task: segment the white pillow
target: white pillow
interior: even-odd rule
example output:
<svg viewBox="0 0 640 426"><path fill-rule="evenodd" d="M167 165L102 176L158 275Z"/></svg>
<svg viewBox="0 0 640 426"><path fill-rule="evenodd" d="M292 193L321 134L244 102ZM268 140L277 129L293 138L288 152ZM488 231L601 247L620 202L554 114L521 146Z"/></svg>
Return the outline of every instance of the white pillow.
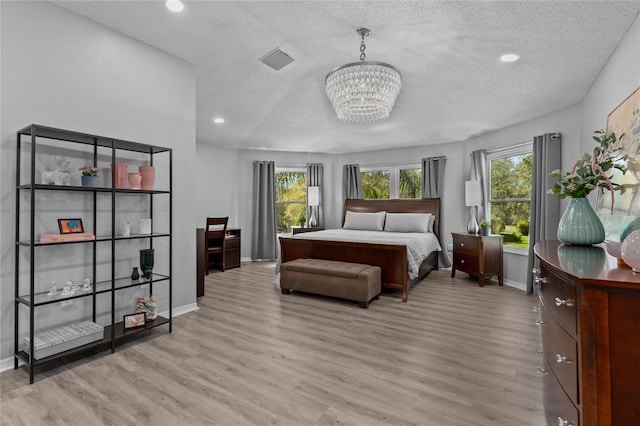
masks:
<svg viewBox="0 0 640 426"><path fill-rule="evenodd" d="M431 214L425 213L387 213L384 230L390 232L412 232L427 233L432 229ZM431 223L431 229L429 226Z"/></svg>
<svg viewBox="0 0 640 426"><path fill-rule="evenodd" d="M370 213L347 211L345 217L345 221L342 229L361 230L382 231L384 226L386 212L385 211Z"/></svg>

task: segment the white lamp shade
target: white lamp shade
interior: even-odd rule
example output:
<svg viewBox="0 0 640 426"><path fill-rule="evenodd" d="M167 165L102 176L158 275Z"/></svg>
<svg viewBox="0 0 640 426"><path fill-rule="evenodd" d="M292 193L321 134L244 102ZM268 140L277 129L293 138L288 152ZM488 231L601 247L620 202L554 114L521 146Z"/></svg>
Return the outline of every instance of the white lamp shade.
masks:
<svg viewBox="0 0 640 426"><path fill-rule="evenodd" d="M310 186L308 187L307 200L307 204L310 206L318 206L319 204L319 187L317 186Z"/></svg>
<svg viewBox="0 0 640 426"><path fill-rule="evenodd" d="M466 206L479 206L482 201L481 184L479 180L471 180L465 182L465 200Z"/></svg>

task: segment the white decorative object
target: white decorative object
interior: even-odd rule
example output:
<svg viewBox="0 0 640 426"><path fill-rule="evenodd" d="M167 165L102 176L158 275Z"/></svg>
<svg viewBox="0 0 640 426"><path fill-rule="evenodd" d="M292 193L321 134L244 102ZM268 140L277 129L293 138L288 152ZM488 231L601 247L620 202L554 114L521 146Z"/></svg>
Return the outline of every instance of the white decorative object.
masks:
<svg viewBox="0 0 640 426"><path fill-rule="evenodd" d="M627 236L622 244L621 252L622 258L627 265L632 268L633 272L640 272L640 230L636 230Z"/></svg>
<svg viewBox="0 0 640 426"><path fill-rule="evenodd" d="M371 35L371 30L364 28L358 28L357 33L361 35L360 56L360 62L349 63L332 70L325 78L326 93L340 121L359 123L367 123L381 121L388 117L401 88L401 73L393 66L385 63L365 61L365 47L364 37Z"/></svg>
<svg viewBox="0 0 640 426"><path fill-rule="evenodd" d="M82 290L87 291L87 290L91 290L91 281L89 278L85 278L83 282Z"/></svg>
<svg viewBox="0 0 640 426"><path fill-rule="evenodd" d="M152 232L152 228L151 219L149 218L145 218L143 219L139 219L139 234L146 235L150 235Z"/></svg>
<svg viewBox="0 0 640 426"><path fill-rule="evenodd" d="M56 169L52 171L46 170L41 174L42 184L51 184L60 186L64 185L69 186L70 184L72 167L70 162L64 157L55 156Z"/></svg>
<svg viewBox="0 0 640 426"><path fill-rule="evenodd" d="M34 359L41 359L67 350L103 339L104 335L104 327L89 321L82 322L46 331L39 333L34 336ZM26 345L26 352L29 353L29 338L24 338Z"/></svg>
<svg viewBox="0 0 640 426"><path fill-rule="evenodd" d="M307 203L311 209L311 214L309 220L309 227L315 227L318 225L317 210L320 203L320 195L318 186L309 186L307 189L308 192L307 197Z"/></svg>
<svg viewBox="0 0 640 426"><path fill-rule="evenodd" d="M122 224L122 235L125 237L130 237L131 231L131 224L130 222L126 222Z"/></svg>
<svg viewBox="0 0 640 426"><path fill-rule="evenodd" d="M48 294L46 295L53 296L57 294L57 287L56 282L57 281L53 280L51 281L50 281L48 286L49 290Z"/></svg>

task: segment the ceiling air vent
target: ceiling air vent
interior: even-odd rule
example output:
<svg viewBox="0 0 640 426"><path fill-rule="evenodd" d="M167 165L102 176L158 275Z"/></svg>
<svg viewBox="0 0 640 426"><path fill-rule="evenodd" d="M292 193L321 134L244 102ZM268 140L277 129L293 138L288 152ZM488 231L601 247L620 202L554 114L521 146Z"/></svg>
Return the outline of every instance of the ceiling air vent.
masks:
<svg viewBox="0 0 640 426"><path fill-rule="evenodd" d="M258 60L274 70L278 71L295 60L289 56L289 55L282 51L278 48L276 48Z"/></svg>

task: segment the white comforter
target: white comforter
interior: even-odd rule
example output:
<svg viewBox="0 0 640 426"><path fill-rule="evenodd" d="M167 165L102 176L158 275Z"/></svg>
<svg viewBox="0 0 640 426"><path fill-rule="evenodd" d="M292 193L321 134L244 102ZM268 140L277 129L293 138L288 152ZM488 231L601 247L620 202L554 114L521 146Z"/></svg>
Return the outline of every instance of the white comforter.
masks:
<svg viewBox="0 0 640 426"><path fill-rule="evenodd" d="M419 272L419 268L423 260L432 252L442 250L439 242L434 233L403 233L379 231L345 230L346 229L333 229L321 231L296 234L293 238L302 239L327 240L355 242L362 242L406 245L407 249L408 267L409 278L413 279L417 277Z"/></svg>

